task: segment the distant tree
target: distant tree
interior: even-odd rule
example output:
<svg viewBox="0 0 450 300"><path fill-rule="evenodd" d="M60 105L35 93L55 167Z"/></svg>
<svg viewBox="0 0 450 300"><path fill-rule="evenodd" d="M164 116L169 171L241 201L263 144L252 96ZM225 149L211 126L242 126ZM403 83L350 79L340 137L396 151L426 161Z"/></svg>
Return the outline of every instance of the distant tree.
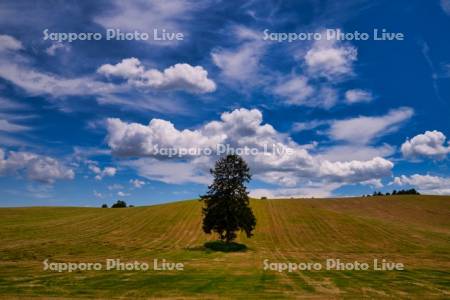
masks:
<svg viewBox="0 0 450 300"><path fill-rule="evenodd" d="M130 206L127 206L131 208L135 206L133 205L129 205Z"/></svg>
<svg viewBox="0 0 450 300"><path fill-rule="evenodd" d="M267 197L265 196L263 196L259 199L263 200L267 200Z"/></svg>
<svg viewBox="0 0 450 300"><path fill-rule="evenodd" d="M395 190L393 190L392 195L397 195L397 191Z"/></svg>
<svg viewBox="0 0 450 300"><path fill-rule="evenodd" d="M119 200L110 207L115 208L126 208L127 206L126 202L121 200Z"/></svg>
<svg viewBox="0 0 450 300"><path fill-rule="evenodd" d="M392 195L388 192L384 195L388 196Z"/></svg>
<svg viewBox="0 0 450 300"><path fill-rule="evenodd" d="M108 208L108 205L106 204L102 204L102 206L100 207L104 208Z"/></svg>
<svg viewBox="0 0 450 300"><path fill-rule="evenodd" d="M240 230L245 232L247 237L251 237L256 224L256 219L249 205L249 199L245 184L249 182L251 178L250 171L245 161L238 155L232 154L222 158L216 162L214 170L209 170L214 178L213 183L208 187L209 189L207 193L200 198L204 202L203 213L203 231L208 234L212 232L216 232L220 239L228 243L236 238L236 231Z"/></svg>
<svg viewBox="0 0 450 300"><path fill-rule="evenodd" d="M403 189L398 191L396 195L420 195L420 193L413 188L412 189L404 190Z"/></svg>

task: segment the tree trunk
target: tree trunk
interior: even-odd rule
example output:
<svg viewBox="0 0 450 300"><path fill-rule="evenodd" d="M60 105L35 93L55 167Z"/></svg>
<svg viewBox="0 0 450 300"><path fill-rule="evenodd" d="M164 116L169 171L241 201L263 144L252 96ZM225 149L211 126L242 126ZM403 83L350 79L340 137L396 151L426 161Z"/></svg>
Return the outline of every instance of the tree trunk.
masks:
<svg viewBox="0 0 450 300"><path fill-rule="evenodd" d="M228 245L232 240L232 231L227 231L226 234L225 239L226 237L225 241Z"/></svg>

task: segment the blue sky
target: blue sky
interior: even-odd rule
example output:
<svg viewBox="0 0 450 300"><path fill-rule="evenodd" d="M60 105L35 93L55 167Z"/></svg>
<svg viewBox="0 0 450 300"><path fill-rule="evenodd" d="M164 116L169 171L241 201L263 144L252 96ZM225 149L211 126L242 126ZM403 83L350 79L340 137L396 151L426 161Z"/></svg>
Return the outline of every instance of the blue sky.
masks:
<svg viewBox="0 0 450 300"><path fill-rule="evenodd" d="M72 205L96 206L122 199L133 205L145 205L199 197L211 180L208 171L223 152L217 150L223 146L236 151L250 149L254 152L242 154L254 175L248 189L253 197L313 197L348 196L413 187L426 194L450 194L449 146L450 126L450 1L309 1L158 1L49 1L45 2L1 1L0 9L0 206ZM147 40L107 40L107 29L150 34ZM368 40L327 38L326 31L338 29L345 33L368 33ZM62 40L60 33L100 33L99 40ZM317 33L321 39L276 40L280 33ZM404 35L403 40L374 40L374 30ZM183 35L181 40L153 40L153 31ZM45 40L45 29L52 36ZM178 155L167 155L169 149Z"/></svg>

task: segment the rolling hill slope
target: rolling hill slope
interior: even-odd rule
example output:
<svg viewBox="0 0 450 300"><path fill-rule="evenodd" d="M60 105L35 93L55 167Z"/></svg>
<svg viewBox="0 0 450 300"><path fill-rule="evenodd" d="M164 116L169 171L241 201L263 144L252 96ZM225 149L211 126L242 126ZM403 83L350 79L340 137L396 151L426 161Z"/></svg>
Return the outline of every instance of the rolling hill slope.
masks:
<svg viewBox="0 0 450 300"><path fill-rule="evenodd" d="M287 298L312 297L327 298L354 297L450 298L450 197L426 196L395 196L384 197L336 199L251 200L257 220L255 235L251 240L239 235L239 242L245 243L249 249L245 252L227 253L213 252L202 247L203 243L216 237L203 234L201 230L201 203L195 200L155 206L119 209L43 207L27 208L0 208L0 296L8 299L27 296L69 298L118 298L159 297L182 298ZM43 270L43 261L47 259L52 262L103 262L109 258L130 261L143 261L152 264L154 259L184 263L184 271L102 271L55 272ZM333 270L282 272L263 270L265 260L277 263L323 262L327 259L339 259L346 262L372 262L374 258L403 263L405 271L339 271Z"/></svg>

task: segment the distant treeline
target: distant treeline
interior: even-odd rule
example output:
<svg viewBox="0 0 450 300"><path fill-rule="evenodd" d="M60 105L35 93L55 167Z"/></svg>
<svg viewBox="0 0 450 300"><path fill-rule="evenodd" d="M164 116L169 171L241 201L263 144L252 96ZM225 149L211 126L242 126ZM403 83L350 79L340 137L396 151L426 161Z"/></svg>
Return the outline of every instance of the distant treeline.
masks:
<svg viewBox="0 0 450 300"><path fill-rule="evenodd" d="M127 206L127 203L125 201L119 200L117 202L111 205L111 208L120 208L133 207L133 205L131 205ZM108 208L108 205L106 204L104 204L100 207L104 208Z"/></svg>
<svg viewBox="0 0 450 300"><path fill-rule="evenodd" d="M379 196L383 196L400 195L420 195L420 193L416 190L413 187L412 189L402 190L404 189L397 191L398 190L393 190L392 193L387 192L387 193L384 194L380 192L376 192L376 190L371 196L370 194L366 195L363 195L363 197Z"/></svg>

